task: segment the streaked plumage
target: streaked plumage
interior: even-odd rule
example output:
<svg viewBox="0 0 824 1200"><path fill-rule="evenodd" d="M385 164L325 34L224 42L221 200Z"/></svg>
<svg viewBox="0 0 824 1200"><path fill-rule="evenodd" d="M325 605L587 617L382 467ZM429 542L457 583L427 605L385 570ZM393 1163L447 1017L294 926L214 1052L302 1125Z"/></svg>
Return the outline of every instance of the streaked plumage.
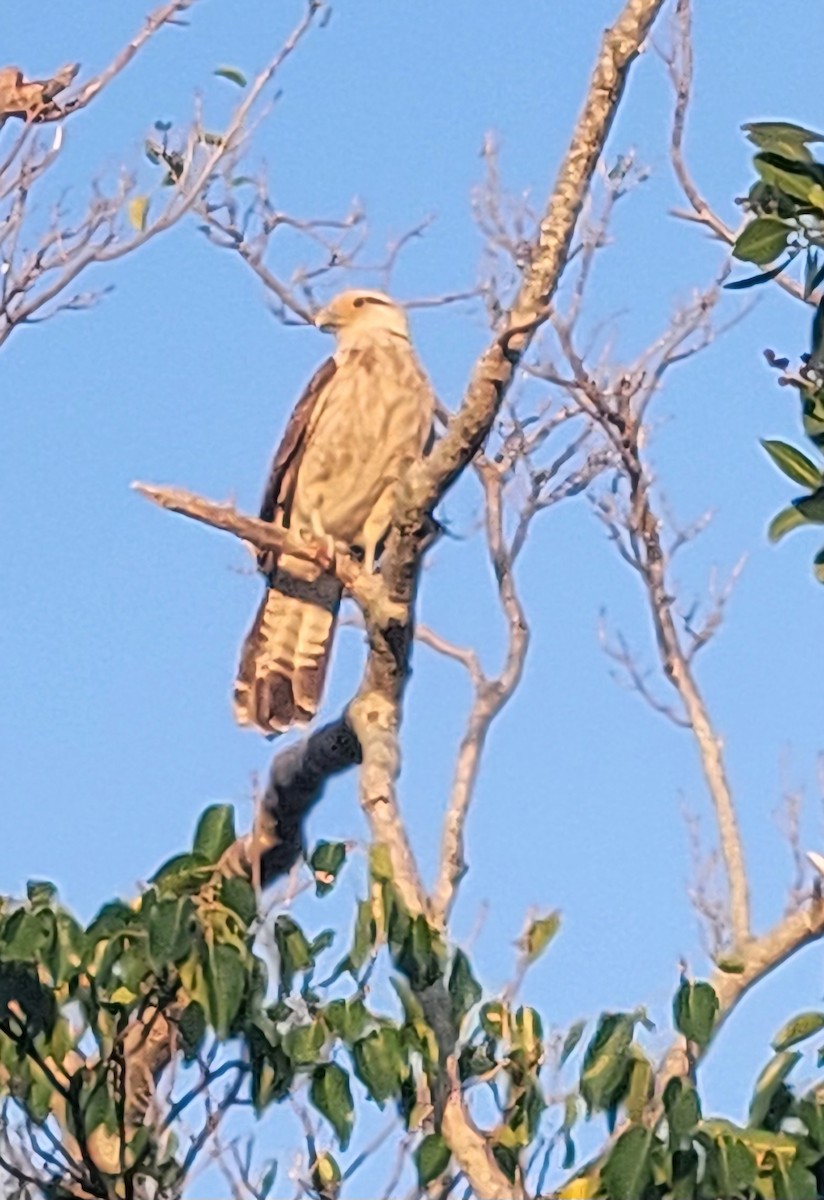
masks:
<svg viewBox="0 0 824 1200"><path fill-rule="evenodd" d="M316 324L337 334L337 351L316 373L293 412L272 465L261 508L261 518L317 538L329 537L361 549L369 570L390 522L397 484L410 465L422 455L432 427L434 400L431 388L411 346L404 312L382 293L352 290L343 293L317 315ZM265 555L259 560L268 588L242 650L234 700L237 721L271 734L308 722L317 711L327 669L341 593L337 579L314 563L286 555Z"/></svg>

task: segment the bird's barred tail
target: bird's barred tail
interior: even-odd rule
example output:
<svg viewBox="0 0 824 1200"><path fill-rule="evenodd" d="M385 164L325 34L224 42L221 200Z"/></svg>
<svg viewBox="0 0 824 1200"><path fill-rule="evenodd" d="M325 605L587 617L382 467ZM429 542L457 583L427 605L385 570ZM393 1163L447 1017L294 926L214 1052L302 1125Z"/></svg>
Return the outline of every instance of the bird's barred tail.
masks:
<svg viewBox="0 0 824 1200"><path fill-rule="evenodd" d="M254 726L269 735L308 723L316 713L321 699L341 595L341 587L336 578L328 573L317 574L308 563L283 557L274 571L250 631L243 645L234 694L234 713L240 725ZM307 573L315 573L315 578L300 578Z"/></svg>

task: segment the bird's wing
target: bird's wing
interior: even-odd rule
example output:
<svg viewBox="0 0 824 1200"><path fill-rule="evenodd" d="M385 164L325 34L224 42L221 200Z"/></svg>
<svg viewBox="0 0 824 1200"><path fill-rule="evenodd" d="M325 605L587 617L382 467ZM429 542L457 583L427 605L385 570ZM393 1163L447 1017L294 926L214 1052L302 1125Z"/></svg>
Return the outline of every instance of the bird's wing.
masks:
<svg viewBox="0 0 824 1200"><path fill-rule="evenodd" d="M289 525L291 508L300 462L305 448L306 436L316 404L337 370L334 358L330 357L316 371L292 412L283 437L273 459L260 510L260 519L273 522L277 509L281 511L285 528Z"/></svg>

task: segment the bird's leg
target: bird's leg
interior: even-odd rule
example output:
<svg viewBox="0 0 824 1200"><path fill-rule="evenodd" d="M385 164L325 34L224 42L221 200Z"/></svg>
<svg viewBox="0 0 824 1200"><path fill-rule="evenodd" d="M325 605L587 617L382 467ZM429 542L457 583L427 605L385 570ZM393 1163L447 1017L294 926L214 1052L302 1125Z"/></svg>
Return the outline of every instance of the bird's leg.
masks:
<svg viewBox="0 0 824 1200"><path fill-rule="evenodd" d="M310 515L311 527L313 535L323 545L323 555L318 560L320 565L328 569L333 567L335 563L335 540L325 529L319 511L313 507Z"/></svg>
<svg viewBox="0 0 824 1200"><path fill-rule="evenodd" d="M363 549L363 570L370 575L374 570L377 553L377 548L384 538L390 525L394 504L396 488L396 484L394 480L389 487L385 488L364 524L358 543Z"/></svg>

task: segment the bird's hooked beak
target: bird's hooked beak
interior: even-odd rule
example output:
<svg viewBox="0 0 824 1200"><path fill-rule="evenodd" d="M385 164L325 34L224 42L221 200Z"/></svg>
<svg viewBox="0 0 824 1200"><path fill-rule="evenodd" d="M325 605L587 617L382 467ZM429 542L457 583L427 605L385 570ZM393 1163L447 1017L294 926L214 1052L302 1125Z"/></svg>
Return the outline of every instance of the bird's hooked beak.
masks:
<svg viewBox="0 0 824 1200"><path fill-rule="evenodd" d="M314 324L321 332L333 332L337 327L337 321L329 308L324 307L317 312L314 318Z"/></svg>

